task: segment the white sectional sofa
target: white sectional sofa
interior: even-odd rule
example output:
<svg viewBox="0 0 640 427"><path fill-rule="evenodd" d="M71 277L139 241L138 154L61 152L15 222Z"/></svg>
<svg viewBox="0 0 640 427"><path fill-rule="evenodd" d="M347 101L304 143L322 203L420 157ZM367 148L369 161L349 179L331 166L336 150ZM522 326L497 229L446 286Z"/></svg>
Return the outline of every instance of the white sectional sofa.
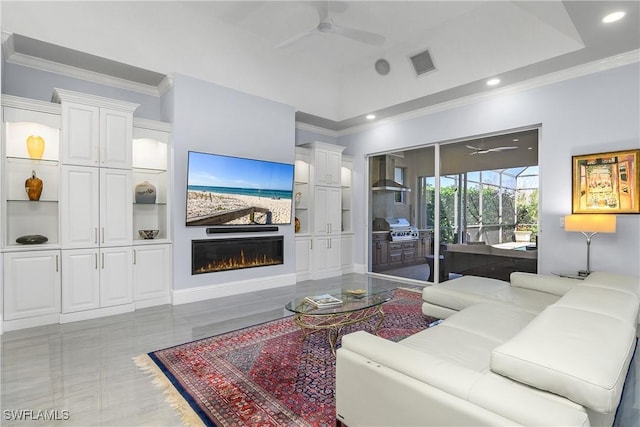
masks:
<svg viewBox="0 0 640 427"><path fill-rule="evenodd" d="M640 303L638 279L595 272L584 281L524 273L513 273L510 283L481 278L465 277L455 288L455 280L427 288L423 291L424 311L447 320L396 343L362 331L344 336L337 354L336 379L336 407L338 420L350 427L361 426L468 426L491 425L568 426L612 426L628 369L636 347L636 328ZM444 285L448 287L429 291Z"/></svg>

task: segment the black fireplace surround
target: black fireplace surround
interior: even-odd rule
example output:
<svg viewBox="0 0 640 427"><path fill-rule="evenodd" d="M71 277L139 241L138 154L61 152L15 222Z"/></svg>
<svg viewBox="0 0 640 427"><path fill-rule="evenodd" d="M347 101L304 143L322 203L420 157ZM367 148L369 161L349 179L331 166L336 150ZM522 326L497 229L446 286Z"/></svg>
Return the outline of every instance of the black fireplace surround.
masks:
<svg viewBox="0 0 640 427"><path fill-rule="evenodd" d="M283 236L270 236L266 237L259 237L192 240L192 275L231 270L283 264Z"/></svg>

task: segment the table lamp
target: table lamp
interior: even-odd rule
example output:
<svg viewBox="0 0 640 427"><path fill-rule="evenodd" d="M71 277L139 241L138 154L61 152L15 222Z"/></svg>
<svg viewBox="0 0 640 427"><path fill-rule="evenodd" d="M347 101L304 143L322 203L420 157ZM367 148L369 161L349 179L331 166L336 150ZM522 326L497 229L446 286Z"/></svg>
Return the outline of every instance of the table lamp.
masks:
<svg viewBox="0 0 640 427"><path fill-rule="evenodd" d="M573 214L565 216L565 221L564 230L570 232L580 232L585 236L587 245L587 264L586 269L578 272L579 276L587 276L591 273L590 266L590 246L592 237L598 233L615 233L616 229L616 216L609 214Z"/></svg>

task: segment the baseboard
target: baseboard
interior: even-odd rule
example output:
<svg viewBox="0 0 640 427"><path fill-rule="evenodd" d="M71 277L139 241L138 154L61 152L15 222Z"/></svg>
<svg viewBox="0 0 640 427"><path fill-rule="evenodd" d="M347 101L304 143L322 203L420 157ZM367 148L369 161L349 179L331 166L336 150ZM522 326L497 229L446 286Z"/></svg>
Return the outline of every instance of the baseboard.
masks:
<svg viewBox="0 0 640 427"><path fill-rule="evenodd" d="M354 264L354 271L352 272L359 274L367 274L368 272L368 270L367 265L363 264Z"/></svg>
<svg viewBox="0 0 640 427"><path fill-rule="evenodd" d="M140 300L134 302L136 311L138 309L147 308L162 305L171 304L171 295L167 294L166 296L146 299Z"/></svg>
<svg viewBox="0 0 640 427"><path fill-rule="evenodd" d="M295 273L234 282L187 289L173 290L173 305L178 305L211 299L257 291L287 286L295 285L296 281L296 277Z"/></svg>
<svg viewBox="0 0 640 427"><path fill-rule="evenodd" d="M59 323L60 313L51 314L26 318L11 320L5 320L2 325L3 330L8 332L22 329Z"/></svg>
<svg viewBox="0 0 640 427"><path fill-rule="evenodd" d="M71 313L64 313L59 315L61 324L66 323L85 320L131 312L135 310L135 306L134 302L129 304L126 304L109 307L82 311Z"/></svg>

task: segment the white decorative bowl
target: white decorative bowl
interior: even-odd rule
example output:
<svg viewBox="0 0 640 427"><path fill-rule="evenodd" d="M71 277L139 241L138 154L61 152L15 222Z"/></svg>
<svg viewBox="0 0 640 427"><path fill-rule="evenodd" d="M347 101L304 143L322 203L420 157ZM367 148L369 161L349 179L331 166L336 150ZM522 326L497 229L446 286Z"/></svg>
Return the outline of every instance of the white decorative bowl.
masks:
<svg viewBox="0 0 640 427"><path fill-rule="evenodd" d="M141 238L146 239L153 239L159 234L159 230L138 230L138 232Z"/></svg>

